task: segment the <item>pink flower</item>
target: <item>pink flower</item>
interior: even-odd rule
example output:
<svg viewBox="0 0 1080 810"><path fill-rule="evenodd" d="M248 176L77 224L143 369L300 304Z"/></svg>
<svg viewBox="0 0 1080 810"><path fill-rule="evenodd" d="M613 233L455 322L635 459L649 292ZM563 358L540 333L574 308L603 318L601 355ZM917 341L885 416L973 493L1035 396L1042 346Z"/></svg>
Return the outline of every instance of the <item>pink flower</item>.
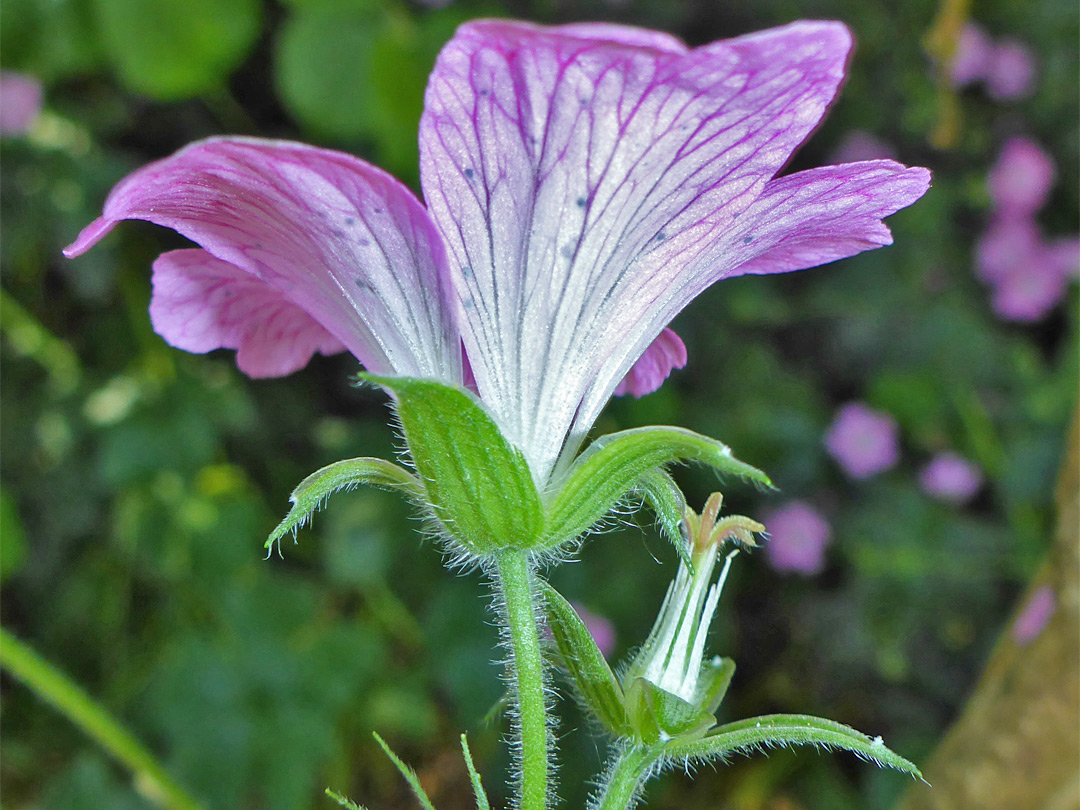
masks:
<svg viewBox="0 0 1080 810"><path fill-rule="evenodd" d="M971 499L982 486L983 476L979 467L953 452L944 452L934 457L919 473L919 483L924 491L937 498L954 503L963 503Z"/></svg>
<svg viewBox="0 0 1080 810"><path fill-rule="evenodd" d="M614 651L616 644L616 633L614 625L608 618L594 613L585 608L578 603L571 604L588 629L602 654L608 659Z"/></svg>
<svg viewBox="0 0 1080 810"><path fill-rule="evenodd" d="M1002 40L995 48L985 76L987 91L992 98L1001 101L1020 99L1030 95L1033 88L1036 70L1034 58L1027 46L1017 40Z"/></svg>
<svg viewBox="0 0 1080 810"><path fill-rule="evenodd" d="M43 93L41 83L31 76L10 71L0 71L0 135L18 135L26 133L31 128L41 111Z"/></svg>
<svg viewBox="0 0 1080 810"><path fill-rule="evenodd" d="M960 88L979 81L985 76L994 55L994 46L992 40L981 27L973 23L968 23L962 29L956 43L956 49L949 67L949 78L953 87Z"/></svg>
<svg viewBox="0 0 1080 810"><path fill-rule="evenodd" d="M826 449L847 474L856 479L866 479L894 466L899 460L898 424L889 414L874 410L862 402L852 402L843 406L837 413L825 437Z"/></svg>
<svg viewBox="0 0 1080 810"><path fill-rule="evenodd" d="M990 196L998 215L1032 215L1044 205L1054 180L1055 172L1054 161L1039 145L1027 138L1013 137L1004 146L988 177L988 185Z"/></svg>
<svg viewBox="0 0 1080 810"><path fill-rule="evenodd" d="M625 389L644 394L681 361L664 327L703 290L722 278L806 269L891 242L882 218L918 199L928 187L929 173L888 161L869 161L778 176L796 148L815 129L842 82L852 40L845 26L830 22L802 22L693 49L666 34L604 23L546 27L493 19L465 24L442 50L428 84L420 129L421 179L427 208L402 184L371 165L341 153L281 141L229 138L198 142L125 178L107 198L104 214L81 233L66 255L82 254L123 219L145 219L177 230L200 247L163 254L154 264L153 323L169 343L191 351L237 347L242 369L254 376L276 376L300 368L313 353L346 348L373 373L411 375L462 385L466 359L480 400L507 438L523 452L539 485L546 482L560 457L572 457L607 401L630 373ZM646 368L634 367L659 339Z"/></svg>
<svg viewBox="0 0 1080 810"><path fill-rule="evenodd" d="M824 567L824 551L831 541L831 528L824 518L810 505L802 501L789 501L765 518L764 523L768 532L768 540L765 549L770 564L779 571L789 571L809 575L819 573Z"/></svg>
<svg viewBox="0 0 1080 810"><path fill-rule="evenodd" d="M895 151L892 146L883 140L872 134L861 130L852 130L844 136L836 149L832 154L832 160L838 163L844 163L883 159L895 159Z"/></svg>
<svg viewBox="0 0 1080 810"><path fill-rule="evenodd" d="M1016 643L1022 646L1026 645L1040 635L1056 609L1056 599L1054 591L1050 585L1043 585L1031 593L1013 622L1011 632Z"/></svg>
<svg viewBox="0 0 1080 810"><path fill-rule="evenodd" d="M1002 39L996 43L981 27L973 23L968 23L961 30L948 71L949 81L954 88L961 88L983 80L990 96L999 101L1012 100L1028 96L1033 88L1036 70L1035 62L1030 50L1026 45L1016 39Z"/></svg>

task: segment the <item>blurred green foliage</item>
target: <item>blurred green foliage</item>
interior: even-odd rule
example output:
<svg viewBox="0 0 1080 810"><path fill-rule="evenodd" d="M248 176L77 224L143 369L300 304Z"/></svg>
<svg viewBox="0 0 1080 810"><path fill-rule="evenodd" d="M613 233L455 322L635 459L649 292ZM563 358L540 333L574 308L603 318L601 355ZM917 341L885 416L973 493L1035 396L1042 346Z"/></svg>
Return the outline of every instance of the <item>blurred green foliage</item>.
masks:
<svg viewBox="0 0 1080 810"><path fill-rule="evenodd" d="M827 715L883 737L918 762L956 715L1012 604L1048 545L1052 485L1077 386L1076 292L1046 320L1028 328L997 321L971 271L972 243L987 220L986 171L1008 134L1030 134L1057 159L1061 178L1077 177L1077 8L1065 0L980 2L975 14L994 35L1021 38L1039 57L1038 89L1029 100L1001 105L972 90L957 99L961 115L951 148L930 148L942 96L922 44L938 10L932 1L770 0L757 4L460 0L442 8L374 0L199 0L6 0L0 7L0 52L4 67L32 73L46 82L46 111L29 137L3 141L0 482L0 569L4 623L95 693L160 755L172 772L210 807L286 810L330 806L326 784L378 808L410 807L407 791L368 735L375 728L410 761L441 808L469 807L470 788L456 736L465 729L495 795L506 764L492 710L500 697L484 588L477 574L449 575L402 502L369 490L338 496L282 558L262 559L262 540L285 511L287 494L310 471L344 456L394 454L383 401L347 383L356 366L348 357L321 358L290 379L254 382L241 377L225 352L201 358L174 352L151 332L146 314L149 263L176 236L133 224L75 263L59 255L123 173L197 138L227 132L296 138L352 151L416 184L416 127L427 70L457 23L479 15L510 14L544 22L594 18L665 28L695 44L807 16L843 19L860 41L847 87L822 129L795 159L795 168L820 165L851 129L866 129L891 143L901 161L934 169L934 188L922 202L891 219L896 246L806 274L730 280L707 292L675 326L689 346L690 364L654 396L614 402L597 427L602 432L652 423L677 424L720 438L779 483L782 497L732 487L726 494L731 511L759 516L784 497L808 498L826 513L836 533L826 572L809 580L781 576L758 554L732 572L712 647L739 663L725 711L737 717L777 710ZM110 761L23 688L4 680L1 776L7 808L150 808ZM905 783L848 759L779 753L699 777L668 776L653 791L655 807L808 808L887 808ZM553 580L566 596L615 621L623 658L645 635L676 560L646 521L593 539ZM838 403L860 398L898 418L904 462L879 478L853 485L828 459L820 441ZM981 464L989 480L976 502L958 508L931 500L917 488L915 472L934 452L951 448ZM562 780L569 807L583 803L584 781L601 767L602 745L583 732L565 736ZM1061 181L1042 220L1050 234L1077 231L1078 187ZM698 507L716 482L690 469L677 475ZM566 701L564 731L587 725Z"/></svg>

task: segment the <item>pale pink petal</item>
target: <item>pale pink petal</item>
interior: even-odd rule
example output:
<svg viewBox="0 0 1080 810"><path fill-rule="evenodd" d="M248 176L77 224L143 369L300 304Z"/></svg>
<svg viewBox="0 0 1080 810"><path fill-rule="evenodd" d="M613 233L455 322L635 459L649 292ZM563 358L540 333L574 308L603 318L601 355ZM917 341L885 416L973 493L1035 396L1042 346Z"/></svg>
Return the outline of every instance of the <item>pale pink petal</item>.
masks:
<svg viewBox="0 0 1080 810"><path fill-rule="evenodd" d="M687 359L686 347L680 337L671 328L665 328L641 356L613 392L617 396L629 394L639 398L656 391L675 368L681 369L685 366Z"/></svg>
<svg viewBox="0 0 1080 810"><path fill-rule="evenodd" d="M949 79L953 87L959 88L975 82L985 77L994 54L994 46L990 38L982 28L975 24L969 23L962 28L956 44L956 49L949 66Z"/></svg>
<svg viewBox="0 0 1080 810"><path fill-rule="evenodd" d="M1039 145L1027 138L1013 137L1004 146L988 177L989 193L999 215L1016 216L1030 215L1043 206L1054 181L1055 173L1054 161Z"/></svg>
<svg viewBox="0 0 1080 810"><path fill-rule="evenodd" d="M198 142L125 178L110 194L102 217L87 227L65 254L74 257L87 250L121 219L142 219L172 228L201 245L209 254L262 280L320 324L373 372L415 375L457 383L461 377L461 355L445 274L445 255L440 239L420 202L402 184L375 167L345 154L288 142L233 138ZM268 361L254 345L240 353L256 367L266 367Z"/></svg>
<svg viewBox="0 0 1080 810"><path fill-rule="evenodd" d="M731 227L817 124L841 83L852 40L841 23L799 23L683 52L666 37L601 26L545 29L527 24L489 21L464 25L440 55L428 88L421 128L422 181L431 212L445 238L463 310L462 333L481 395L510 439L523 449L539 479L547 477L589 386L599 386L604 401L666 323L642 320L673 297L686 304L686 270ZM620 357L599 380L596 371L616 348L628 345L634 356Z"/></svg>
<svg viewBox="0 0 1080 810"><path fill-rule="evenodd" d="M316 351L325 355L343 351L345 347L308 314L281 293L252 274L216 258L199 248L166 252L153 263L153 292L150 305L150 317L155 331L174 347L196 353L205 353L219 348L238 349L237 362L242 371L252 377L284 376L303 367Z"/></svg>
<svg viewBox="0 0 1080 810"><path fill-rule="evenodd" d="M1034 57L1028 46L1016 40L1002 40L994 49L986 75L986 84L988 93L991 97L1001 101L1019 99L1030 95L1033 88L1036 70Z"/></svg>
<svg viewBox="0 0 1080 810"><path fill-rule="evenodd" d="M996 284L1011 276L1024 273L1027 269L1037 262L1042 243L1042 237L1034 220L1029 217L1011 217L993 219L976 244L975 259L976 276L985 282Z"/></svg>

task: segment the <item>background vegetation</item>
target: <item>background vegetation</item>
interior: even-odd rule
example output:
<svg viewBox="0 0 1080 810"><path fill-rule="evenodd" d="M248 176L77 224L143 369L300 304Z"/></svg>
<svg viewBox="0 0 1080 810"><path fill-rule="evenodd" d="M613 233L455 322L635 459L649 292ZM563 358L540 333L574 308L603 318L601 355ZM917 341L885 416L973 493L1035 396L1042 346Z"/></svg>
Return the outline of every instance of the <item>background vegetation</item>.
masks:
<svg viewBox="0 0 1080 810"><path fill-rule="evenodd" d="M891 219L897 245L806 274L727 281L705 293L675 325L689 347L690 363L654 396L611 405L597 430L670 422L720 437L778 481L782 495L728 489L730 509L759 517L791 497L810 501L833 527L824 570L811 577L771 569L763 553L740 561L730 580L712 646L740 664L725 711L732 717L782 710L826 715L878 735L916 762L930 752L956 713L1050 542L1052 486L1077 388L1077 292L1033 324L1002 321L973 271L973 245L991 216L986 174L1009 135L1030 136L1057 160L1059 179L1039 220L1049 235L1077 232L1077 10L1070 0L981 0L970 12L993 36L1016 37L1033 52L1038 70L1029 97L1001 103L976 86L956 95L942 81L928 52L956 35L933 0L766 0L753 4L643 0L462 0L445 5L369 0L4 0L0 16L2 65L44 81L46 109L29 134L2 142L2 399L0 524L3 622L117 713L210 808L289 810L328 807L327 785L383 810L411 806L402 783L369 736L375 728L413 764L441 809L471 806L456 733L466 729L491 789L500 791L502 726L488 716L500 696L484 588L476 575L451 576L396 497L368 491L338 497L282 559L263 560L262 540L285 510L288 492L306 473L343 456L393 454L384 401L348 384L356 363L346 355L320 359L289 379L252 382L238 373L228 352L196 357L174 351L152 333L147 316L149 263L179 238L151 226L130 223L83 259L66 263L59 252L97 212L110 186L128 171L198 138L226 132L292 138L353 151L417 185L416 127L428 68L458 22L488 14L550 22L599 18L666 29L696 44L806 17L841 18L859 39L850 80L826 123L796 158L795 169L826 163L854 129L872 132L904 162L933 168L935 186L922 202ZM152 806L99 749L17 683L1 682L3 803L9 808L141 810ZM676 773L654 787L657 808L887 808L907 784L849 758L779 752L690 780ZM554 579L566 595L615 623L619 658L644 638L676 561L646 521L593 539ZM838 406L861 399L898 420L903 458L895 468L863 482L849 480L824 450L823 437ZM921 491L917 472L933 453L953 449L981 466L987 480L974 501L951 506ZM585 780L601 766L603 748L566 700L562 780L567 807L582 806ZM698 507L716 482L687 469L678 476Z"/></svg>

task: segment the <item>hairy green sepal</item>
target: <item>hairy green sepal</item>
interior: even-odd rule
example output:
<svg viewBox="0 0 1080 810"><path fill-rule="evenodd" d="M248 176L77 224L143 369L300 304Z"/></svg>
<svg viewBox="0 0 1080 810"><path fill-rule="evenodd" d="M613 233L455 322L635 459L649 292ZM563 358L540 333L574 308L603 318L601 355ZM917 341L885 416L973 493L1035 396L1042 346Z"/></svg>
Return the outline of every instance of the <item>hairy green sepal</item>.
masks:
<svg viewBox="0 0 1080 810"><path fill-rule="evenodd" d="M679 555L680 559L689 569L693 570L688 536L684 532L683 520L686 514L687 505L684 494L669 473L662 468L654 468L645 472L639 479L632 492L640 495L652 510L663 534L672 544Z"/></svg>
<svg viewBox="0 0 1080 810"><path fill-rule="evenodd" d="M618 736L630 736L631 729L624 703L624 695L616 678L586 625L571 605L547 583L540 580L548 623L568 677L585 707L601 724L606 730Z"/></svg>
<svg viewBox="0 0 1080 810"><path fill-rule="evenodd" d="M735 754L747 754L767 748L806 745L832 750L846 750L863 759L872 761L880 767L888 767L922 779L921 773L915 765L886 747L880 737L872 738L850 727L831 720L805 715L767 715L727 724L715 729L703 738L687 741L673 741L664 751L666 756L684 760L725 760Z"/></svg>
<svg viewBox="0 0 1080 810"><path fill-rule="evenodd" d="M268 550L289 532L295 532L311 519L314 512L320 508L333 493L365 485L402 491L414 501L422 501L424 493L419 480L407 470L392 462L373 457L362 457L335 462L307 476L294 490L290 497L292 507L287 515L270 535L265 544Z"/></svg>
<svg viewBox="0 0 1080 810"><path fill-rule="evenodd" d="M633 730L633 736L637 741L650 745L674 739L695 739L704 735L716 722L715 717L709 712L660 688L644 678L634 678L626 689L626 704Z"/></svg>
<svg viewBox="0 0 1080 810"><path fill-rule="evenodd" d="M770 479L760 470L734 458L729 447L711 438L677 427L655 426L628 430L604 436L594 441L574 462L559 485L548 509L548 519L542 547L553 548L586 532L598 522L628 493L644 481L649 487L658 480L648 478L651 472L668 464L683 461L695 462L711 467L721 474L733 474L766 487L773 487Z"/></svg>
<svg viewBox="0 0 1080 810"><path fill-rule="evenodd" d="M426 492L426 500L451 537L473 554L488 555L505 548L532 549L542 535L544 523L543 507L527 463L521 452L507 441L483 406L468 391L427 380L402 377L379 377L365 374L360 377L389 389L395 396L395 405L413 463Z"/></svg>

